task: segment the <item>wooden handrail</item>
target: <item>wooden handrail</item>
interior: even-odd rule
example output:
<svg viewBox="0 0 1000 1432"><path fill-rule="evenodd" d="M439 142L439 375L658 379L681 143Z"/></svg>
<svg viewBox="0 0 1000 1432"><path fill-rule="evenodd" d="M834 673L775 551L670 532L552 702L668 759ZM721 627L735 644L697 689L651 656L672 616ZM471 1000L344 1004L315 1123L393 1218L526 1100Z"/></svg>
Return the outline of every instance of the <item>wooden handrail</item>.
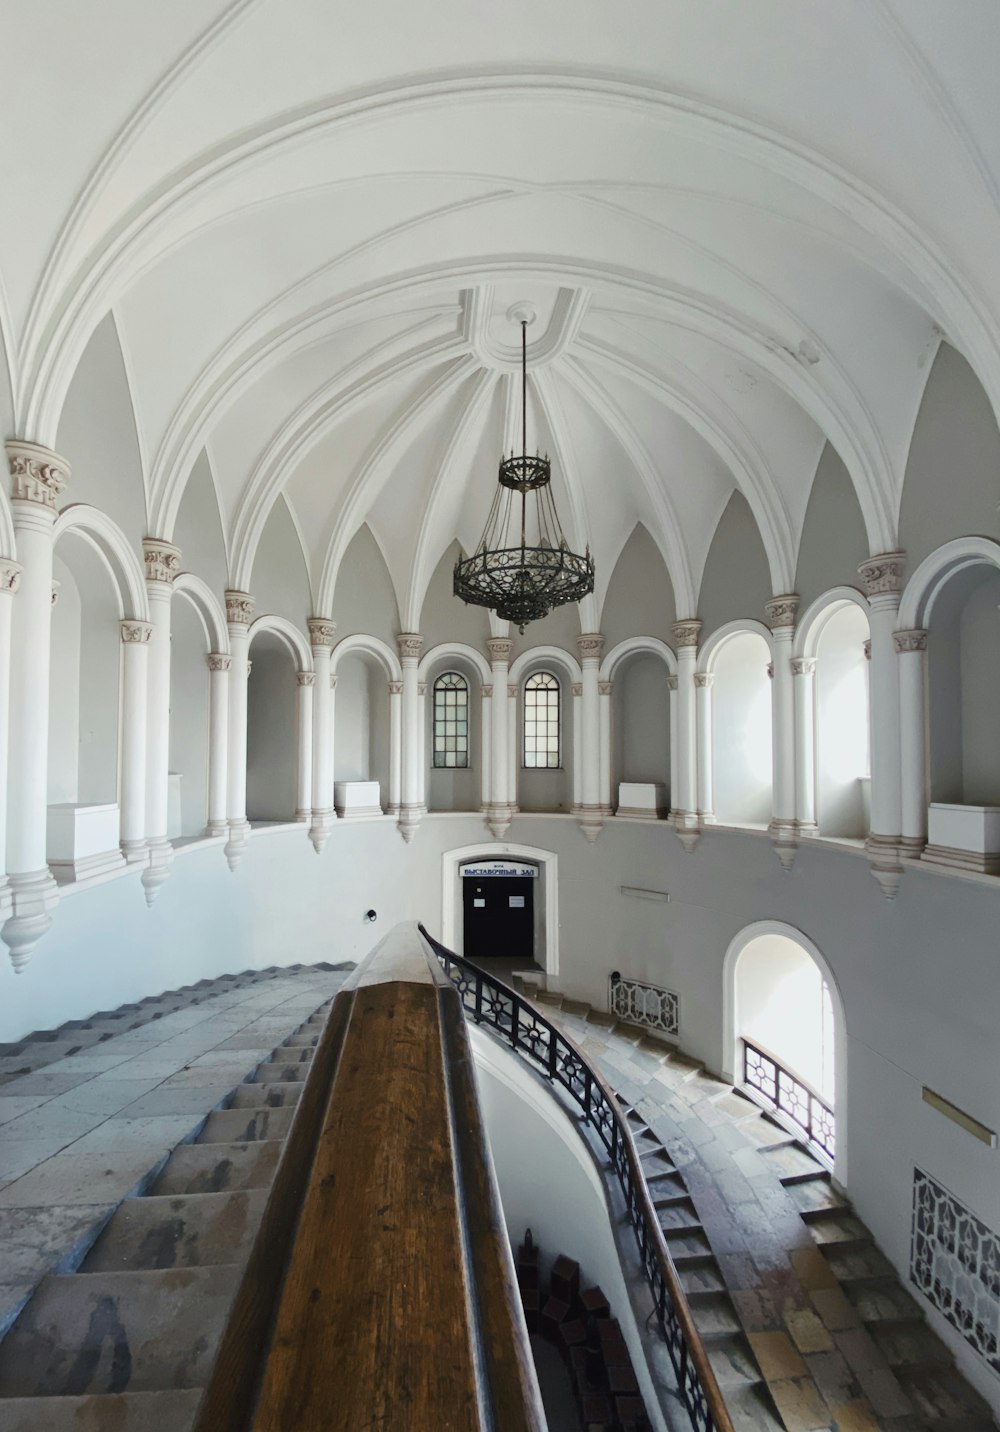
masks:
<svg viewBox="0 0 1000 1432"><path fill-rule="evenodd" d="M469 1038L458 994L412 926L396 928L337 996L322 1036L195 1426L197 1432L352 1432L363 1426L398 1432L431 1427L464 1432L543 1432L545 1422L475 1087Z"/></svg>

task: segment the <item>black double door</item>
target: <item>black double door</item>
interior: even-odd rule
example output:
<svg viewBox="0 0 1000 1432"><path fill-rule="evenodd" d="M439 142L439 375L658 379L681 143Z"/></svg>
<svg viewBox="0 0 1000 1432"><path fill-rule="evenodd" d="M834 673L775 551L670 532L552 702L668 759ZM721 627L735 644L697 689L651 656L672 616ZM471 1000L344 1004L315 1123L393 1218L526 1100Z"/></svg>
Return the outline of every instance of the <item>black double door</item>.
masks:
<svg viewBox="0 0 1000 1432"><path fill-rule="evenodd" d="M535 881L532 877L509 876L469 877L463 878L464 929L464 956L474 960L496 958L511 959L531 963L534 958L534 917L533 902Z"/></svg>

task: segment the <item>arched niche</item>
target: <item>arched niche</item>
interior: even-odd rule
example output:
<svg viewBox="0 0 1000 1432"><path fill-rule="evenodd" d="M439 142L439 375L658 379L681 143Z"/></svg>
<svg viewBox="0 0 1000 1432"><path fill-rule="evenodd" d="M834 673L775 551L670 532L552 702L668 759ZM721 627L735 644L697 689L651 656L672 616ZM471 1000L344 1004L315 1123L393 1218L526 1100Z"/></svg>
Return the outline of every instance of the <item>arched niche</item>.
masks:
<svg viewBox="0 0 1000 1432"><path fill-rule="evenodd" d="M297 792L297 688L296 673L301 663L289 642L277 631L264 629L254 633L252 629L249 653L251 665L247 696L247 755L246 800L247 817L250 822L292 821L296 818Z"/></svg>
<svg viewBox="0 0 1000 1432"><path fill-rule="evenodd" d="M484 743L482 685L490 679L490 667L474 649L452 644L440 644L427 653L420 665L420 681L426 685L424 728L424 744L426 804L429 811L479 811L483 805L486 754ZM464 724L468 751L468 765L462 769L435 765L435 723L439 716L444 716L443 703L435 687L440 677L453 673L461 678L466 685L466 716Z"/></svg>
<svg viewBox="0 0 1000 1432"><path fill-rule="evenodd" d="M677 670L672 650L656 637L632 637L614 647L602 667L602 679L611 682L611 705L610 760L612 805L620 807L619 790L622 783L656 784L663 787L660 809L665 814L670 805L671 743L669 677Z"/></svg>
<svg viewBox="0 0 1000 1432"><path fill-rule="evenodd" d="M704 760L700 763L699 808L704 819L727 825L767 827L772 812L772 732L771 683L768 672L771 655L768 634L760 624L732 623L715 633L703 649L695 684L702 684L697 698L710 706L711 720L698 719L702 741L708 727L710 762L706 773Z"/></svg>
<svg viewBox="0 0 1000 1432"><path fill-rule="evenodd" d="M574 778L576 754L575 718L577 707L573 687L580 682L580 665L564 651L553 647L528 649L510 667L510 684L516 688L516 716L509 726L514 734L513 749L514 768L517 774L516 803L518 808L527 812L572 813L579 783ZM551 674L559 684L560 761L559 767L538 768L525 766L525 707L526 685L532 676L540 673Z"/></svg>
<svg viewBox="0 0 1000 1432"><path fill-rule="evenodd" d="M601 619L600 628L609 650L637 633L647 633L665 642L670 642L676 613L673 585L659 549L644 525L638 522L622 548L607 588Z"/></svg>
<svg viewBox="0 0 1000 1432"><path fill-rule="evenodd" d="M334 782L379 782L379 803L384 811L389 803L390 777L390 721L388 677L384 660L367 647L357 646L339 655L336 664L336 685L334 715Z"/></svg>
<svg viewBox="0 0 1000 1432"><path fill-rule="evenodd" d="M201 835L208 823L209 771L210 681L208 662L209 653L227 654L228 640L223 612L207 587L198 579L187 573L177 578L173 588L171 628L169 759L170 783L167 836L173 838Z"/></svg>
<svg viewBox="0 0 1000 1432"><path fill-rule="evenodd" d="M864 652L871 633L867 605L861 594L851 588L836 588L820 597L804 614L796 634L795 679L806 687L796 693L799 704L798 740L813 743L804 770L812 772L812 788L800 802L797 813L804 832L833 838L862 839L868 831L870 815L870 750L869 663Z"/></svg>
<svg viewBox="0 0 1000 1432"><path fill-rule="evenodd" d="M1000 568L978 561L954 573L939 590L929 614L927 654L930 794L932 802L984 806L1000 806L1000 762L997 758L997 713L1000 708Z"/></svg>

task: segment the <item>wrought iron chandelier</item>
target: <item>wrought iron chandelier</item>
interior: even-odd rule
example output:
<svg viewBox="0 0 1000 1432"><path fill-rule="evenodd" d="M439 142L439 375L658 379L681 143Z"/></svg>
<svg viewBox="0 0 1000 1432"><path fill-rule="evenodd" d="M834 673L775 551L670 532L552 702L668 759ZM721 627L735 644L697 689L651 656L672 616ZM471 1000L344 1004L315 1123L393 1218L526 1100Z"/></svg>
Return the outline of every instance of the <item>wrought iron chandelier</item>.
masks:
<svg viewBox="0 0 1000 1432"><path fill-rule="evenodd" d="M464 602L494 609L500 619L517 623L522 634L527 623L544 618L553 607L580 600L594 589L595 568L588 546L585 557L571 551L562 532L551 491L551 467L548 457L527 455L526 332L529 317L520 311L522 358L522 455L512 453L499 463L498 488L476 551L455 565L453 590ZM529 515L528 494L535 493L535 501Z"/></svg>

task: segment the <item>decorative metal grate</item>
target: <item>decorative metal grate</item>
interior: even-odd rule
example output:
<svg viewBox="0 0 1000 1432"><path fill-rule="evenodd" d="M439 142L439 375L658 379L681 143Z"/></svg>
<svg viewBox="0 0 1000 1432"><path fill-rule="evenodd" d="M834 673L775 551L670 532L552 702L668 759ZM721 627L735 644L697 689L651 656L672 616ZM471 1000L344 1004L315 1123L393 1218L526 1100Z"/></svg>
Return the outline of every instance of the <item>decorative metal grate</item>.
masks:
<svg viewBox="0 0 1000 1432"><path fill-rule="evenodd" d="M744 1039L744 1084L759 1094L770 1105L786 1115L806 1134L807 1138L832 1160L835 1155L835 1117L833 1109L811 1088L777 1061L774 1056Z"/></svg>
<svg viewBox="0 0 1000 1432"><path fill-rule="evenodd" d="M915 1167L910 1272L913 1283L995 1372L1000 1374L1000 1238L928 1174Z"/></svg>
<svg viewBox="0 0 1000 1432"><path fill-rule="evenodd" d="M616 1017L625 1021L650 1027L673 1037L679 1037L679 997L676 993L648 983L623 977L615 972L610 976L609 1011Z"/></svg>
<svg viewBox="0 0 1000 1432"><path fill-rule="evenodd" d="M442 946L420 928L461 997L466 1012L476 1022L492 1029L519 1054L564 1090L577 1105L607 1153L621 1189L658 1319L693 1432L733 1432L733 1426L692 1318L653 1207L633 1139L613 1095L574 1044L518 993Z"/></svg>

